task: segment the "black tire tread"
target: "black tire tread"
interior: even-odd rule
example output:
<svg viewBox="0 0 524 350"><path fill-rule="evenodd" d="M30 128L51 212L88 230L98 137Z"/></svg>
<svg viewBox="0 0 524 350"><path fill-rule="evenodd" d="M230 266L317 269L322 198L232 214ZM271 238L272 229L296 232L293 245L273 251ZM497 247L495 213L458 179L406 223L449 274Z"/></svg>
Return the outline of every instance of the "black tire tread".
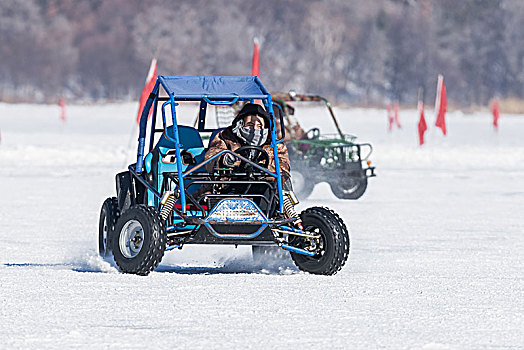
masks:
<svg viewBox="0 0 524 350"><path fill-rule="evenodd" d="M359 184L356 190L350 193L343 193L345 192L339 190L339 184L337 183L330 182L329 184L332 191L335 196L340 199L348 199L355 200L360 198L365 193L368 184L367 177L362 177L358 178Z"/></svg>
<svg viewBox="0 0 524 350"><path fill-rule="evenodd" d="M151 238L147 247L143 246L142 248L147 250L145 257L141 260L137 260L137 265L131 268L121 263L120 259L115 256L115 252L113 250L114 260L122 272L146 276L158 266L162 259L166 248L167 241L167 237L165 223L160 217L159 213L155 208L140 204L141 205L136 205L127 210L124 214L125 215L130 212L131 208L133 208L140 211L152 221L150 226L153 231L151 234ZM118 240L117 236L114 240ZM155 230L158 233L155 235Z"/></svg>
<svg viewBox="0 0 524 350"><path fill-rule="evenodd" d="M350 246L349 232L343 221L337 213L330 209L325 207L312 207L305 210L301 213L301 217L305 214L314 214L321 217L324 220L329 223L329 226L332 227L335 234L333 238L335 242L334 249L334 257L328 265L328 266L321 271L314 272L317 274L326 275L334 275L344 266L349 256ZM312 272L302 266L300 260L304 256L293 253L290 255L298 268L302 271L312 273Z"/></svg>
<svg viewBox="0 0 524 350"><path fill-rule="evenodd" d="M118 201L116 197L108 197L104 202L102 206L101 217L103 209L107 206L109 212L108 212L110 220L107 221L109 225L107 235L107 248L105 253L101 251L102 247L100 245L102 237L101 237L101 227L99 227L99 237L98 242L99 254L103 256L107 256L110 249L110 243L111 237L113 233L117 222L120 215L120 211L118 207Z"/></svg>

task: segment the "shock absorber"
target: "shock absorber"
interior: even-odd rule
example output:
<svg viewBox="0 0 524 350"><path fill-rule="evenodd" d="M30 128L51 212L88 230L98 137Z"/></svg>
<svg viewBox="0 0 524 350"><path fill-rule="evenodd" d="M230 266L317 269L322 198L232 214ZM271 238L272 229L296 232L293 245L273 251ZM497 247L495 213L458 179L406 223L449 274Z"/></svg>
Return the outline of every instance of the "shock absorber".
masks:
<svg viewBox="0 0 524 350"><path fill-rule="evenodd" d="M286 191L283 193L284 213L287 218L294 218L296 219L295 223L297 227L302 228L302 223L300 217L296 211L295 210L294 206L299 203L299 202L294 193L290 191Z"/></svg>
<svg viewBox="0 0 524 350"><path fill-rule="evenodd" d="M162 220L166 220L169 216L174 206L176 199L176 197L174 191L166 191L160 202L163 206L160 212L160 217L161 215Z"/></svg>

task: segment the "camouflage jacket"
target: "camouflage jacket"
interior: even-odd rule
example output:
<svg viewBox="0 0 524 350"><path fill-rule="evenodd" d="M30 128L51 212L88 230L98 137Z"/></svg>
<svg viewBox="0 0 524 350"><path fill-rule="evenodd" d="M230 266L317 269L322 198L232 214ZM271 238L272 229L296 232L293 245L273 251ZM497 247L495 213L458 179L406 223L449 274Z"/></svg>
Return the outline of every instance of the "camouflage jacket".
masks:
<svg viewBox="0 0 524 350"><path fill-rule="evenodd" d="M205 155L205 161L222 151L227 150L234 151L244 145L241 142L233 132L231 127L228 127L216 135L216 136L211 142ZM283 182L290 178L290 164L289 157L286 146L280 142L277 146L279 161ZM270 139L263 145L263 149L269 154L269 161L268 170L274 173L276 170L273 151L270 144L269 145ZM216 164L219 159L216 159L205 165L208 172L212 172Z"/></svg>

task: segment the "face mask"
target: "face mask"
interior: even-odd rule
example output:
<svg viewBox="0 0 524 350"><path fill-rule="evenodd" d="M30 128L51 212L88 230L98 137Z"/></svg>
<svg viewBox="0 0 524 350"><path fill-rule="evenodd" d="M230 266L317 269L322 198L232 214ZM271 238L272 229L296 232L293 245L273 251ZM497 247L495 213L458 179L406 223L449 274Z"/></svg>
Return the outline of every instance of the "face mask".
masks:
<svg viewBox="0 0 524 350"><path fill-rule="evenodd" d="M240 120L233 129L233 131L237 137L244 141L248 145L255 146L259 146L263 145L266 141L268 136L268 129L253 129L244 127L244 123L243 120Z"/></svg>

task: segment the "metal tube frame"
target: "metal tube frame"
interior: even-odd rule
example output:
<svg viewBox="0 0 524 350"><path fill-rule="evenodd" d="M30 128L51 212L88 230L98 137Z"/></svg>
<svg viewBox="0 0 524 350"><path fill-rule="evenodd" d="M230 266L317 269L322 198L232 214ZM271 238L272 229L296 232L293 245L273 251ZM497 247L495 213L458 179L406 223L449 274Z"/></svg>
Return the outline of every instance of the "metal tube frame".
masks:
<svg viewBox="0 0 524 350"><path fill-rule="evenodd" d="M210 159L198 165L185 173L183 173L181 161L177 161L178 183L180 191L180 198L182 206L182 213L186 214L186 197L184 183L184 178L210 161L223 154L228 152L240 159L250 164L276 178L279 200L279 209L280 213L284 213L283 197L283 187L277 145L285 140L277 140L275 116L271 96L262 84L258 77L254 77L255 82L259 85L263 94L261 95L256 94L239 96L235 94L225 95L195 95L191 94L177 95L170 93L168 98L158 98L160 84L166 92L168 89L164 78L159 76L150 96L146 102L140 120L140 126L136 167L133 171L138 178L142 172L144 156L145 140L147 123L149 112L153 103L155 104L153 108L153 121L156 122L157 106L158 101L165 101L162 105L163 132L166 138L174 142L177 160L181 160L181 147L177 124L176 111L177 101L201 101L201 108L199 116L199 130L204 129L203 120L205 116L205 106L202 106L202 101L213 104L232 104L239 100L248 100L253 101L257 99L262 100L266 109L270 115L270 123L271 145L274 157L276 171L273 173L246 159L230 151L225 151L221 152ZM173 127L173 134L174 138L167 134L167 129L165 111L166 105L170 105ZM150 137L150 151L152 148L154 141L155 124L152 124L152 129ZM158 191L152 191L157 197ZM149 183L146 188L150 189Z"/></svg>

